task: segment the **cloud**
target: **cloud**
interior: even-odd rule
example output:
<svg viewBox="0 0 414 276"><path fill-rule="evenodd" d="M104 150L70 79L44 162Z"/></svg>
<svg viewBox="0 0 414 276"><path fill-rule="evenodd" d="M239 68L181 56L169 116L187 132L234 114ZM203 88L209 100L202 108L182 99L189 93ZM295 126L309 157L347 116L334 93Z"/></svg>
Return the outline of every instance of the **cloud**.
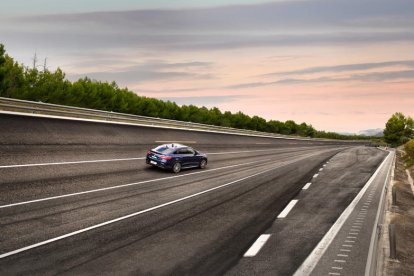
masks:
<svg viewBox="0 0 414 276"><path fill-rule="evenodd" d="M399 61L393 61L370 63L348 64L342 65L330 66L326 66L310 67L303 69L290 71L278 72L261 75L262 76L270 76L291 75L299 75L317 73L323 73L325 72L334 73L365 70L381 68L385 68L399 66L403 66L411 68L414 68L414 60L403 60Z"/></svg>
<svg viewBox="0 0 414 276"><path fill-rule="evenodd" d="M337 26L353 26L362 22L365 26L376 27L377 20L382 22L392 17L395 25L401 22L405 28L408 22L413 22L414 10L414 5L413 1L397 0L390 1L386 0L350 0L346 1L338 0L314 0L312 1L290 1L274 2L244 5L234 5L206 8L171 9L161 10L147 10L77 13L40 16L19 17L18 21L32 23L71 25L75 24L102 27L107 31L116 30L123 32L132 30L150 32L178 30L182 33L195 31L252 30L284 30L288 28L303 28L307 29L316 27Z"/></svg>
<svg viewBox="0 0 414 276"><path fill-rule="evenodd" d="M289 78L268 82L255 82L245 83L228 86L225 88L230 89L240 89L261 87L266 86L270 86L280 84L305 84L316 83L339 82L359 81L366 82L378 82L398 80L414 80L414 70L399 70L401 71L383 72L373 72L369 73L353 74L349 76L345 77L323 77L303 79L299 78Z"/></svg>
<svg viewBox="0 0 414 276"><path fill-rule="evenodd" d="M126 48L151 52L161 51L166 52L185 52L192 51L199 52L217 50L229 50L251 48L297 47L326 46L364 45L373 43L414 41L414 32L410 31L398 32L363 32L353 33L349 32L315 33L282 35L234 34L221 35L217 34L138 34L134 33L128 34L104 33L106 34L92 33L88 34L74 33L34 33L27 31L18 33L9 31L11 32L1 33L6 45L8 41L15 47L19 47L22 45L31 45L33 49L40 48L45 52L52 48L67 51L73 51L73 49L78 49L78 51L88 51L108 49L113 49L113 51L122 51Z"/></svg>
<svg viewBox="0 0 414 276"><path fill-rule="evenodd" d="M247 5L238 5L210 8L167 10L147 10L81 13L7 18L0 19L0 34L3 39L15 45L30 45L43 49L53 48L86 50L113 49L129 49L177 51L223 50L262 47L343 45L397 41L414 41L414 33L411 28L414 24L414 1L394 0L347 0L316 0L312 1L287 1ZM388 22L394 22L386 28L377 26L377 22Z"/></svg>
<svg viewBox="0 0 414 276"><path fill-rule="evenodd" d="M207 73L195 73L190 69L194 67L199 68L209 68L213 63L195 61L191 62L171 63L163 61L154 61L154 60L131 66L125 66L118 69L94 72L90 72L83 74L68 74L68 78L72 80L76 80L85 76L94 79L104 81L109 81L116 80L121 85L125 85L136 84L151 81L159 80L184 79L198 80L215 79L214 75ZM111 63L114 67L119 66L120 61ZM114 61L110 59L109 61Z"/></svg>
<svg viewBox="0 0 414 276"><path fill-rule="evenodd" d="M225 95L221 96L204 96L176 97L163 97L159 99L167 101L168 100L176 103L180 105L198 105L213 106L222 103L226 103L235 101L244 98L249 97L245 95Z"/></svg>

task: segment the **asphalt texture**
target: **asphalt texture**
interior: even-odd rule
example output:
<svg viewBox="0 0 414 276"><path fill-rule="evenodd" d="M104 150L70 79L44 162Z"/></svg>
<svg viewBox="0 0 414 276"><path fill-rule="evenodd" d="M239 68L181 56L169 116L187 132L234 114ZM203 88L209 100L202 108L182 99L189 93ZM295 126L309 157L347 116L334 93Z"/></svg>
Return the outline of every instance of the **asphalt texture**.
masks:
<svg viewBox="0 0 414 276"><path fill-rule="evenodd" d="M287 227L293 230L312 226L306 246L294 239L290 245L286 244L282 247L293 247L302 252L301 257L285 250L281 253L277 243L269 253L269 258L278 254L285 256L277 261L289 271L294 271L309 250L355 195L383 157L382 152L375 149L344 143L276 139L127 126L0 115L0 155L0 274L20 274L41 275L68 274L195 275L220 275L226 273L249 272L250 265L243 265L243 254L260 234L274 226L277 216L290 201L300 195L303 187L327 160L333 158L337 170L324 178L322 172L319 179L325 179L326 183L335 180L340 187L318 188L309 204L321 204L333 196L331 208L321 211L326 217L313 213L316 223L309 222L310 214L299 219ZM186 141L209 156L209 162L206 169L185 170L177 175L147 166L143 158L148 149L158 144L158 141Z"/></svg>
<svg viewBox="0 0 414 276"><path fill-rule="evenodd" d="M322 165L317 177L311 179L309 188L300 192L295 197L298 202L286 218L276 219L272 225L262 233L271 234L270 239L255 258L242 258L226 275L292 275L307 257L366 183L386 156L385 152L373 148L357 147L339 153ZM372 223L364 228L366 231L363 242L358 241L362 250L353 250L359 255L364 257L356 260L350 273L340 273L340 275L361 275L365 274L365 268L373 222L375 215L371 219ZM339 251L329 255L330 266L326 267L324 258L317 269L326 268L326 270L316 271L311 275L326 275L330 272L336 272L331 269L337 254L344 253ZM376 214L377 206L371 206L369 213ZM343 243L342 237L337 237L337 242ZM377 197L377 204L379 195Z"/></svg>

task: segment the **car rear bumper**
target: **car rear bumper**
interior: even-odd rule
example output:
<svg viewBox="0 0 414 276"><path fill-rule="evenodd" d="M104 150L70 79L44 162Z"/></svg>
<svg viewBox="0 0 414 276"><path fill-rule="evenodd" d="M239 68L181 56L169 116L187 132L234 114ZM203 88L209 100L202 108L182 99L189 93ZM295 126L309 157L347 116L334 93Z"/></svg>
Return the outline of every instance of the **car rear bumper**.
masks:
<svg viewBox="0 0 414 276"><path fill-rule="evenodd" d="M162 162L160 161L147 158L146 159L146 163L149 165L154 166L165 169L172 169L172 164L169 164L169 162Z"/></svg>

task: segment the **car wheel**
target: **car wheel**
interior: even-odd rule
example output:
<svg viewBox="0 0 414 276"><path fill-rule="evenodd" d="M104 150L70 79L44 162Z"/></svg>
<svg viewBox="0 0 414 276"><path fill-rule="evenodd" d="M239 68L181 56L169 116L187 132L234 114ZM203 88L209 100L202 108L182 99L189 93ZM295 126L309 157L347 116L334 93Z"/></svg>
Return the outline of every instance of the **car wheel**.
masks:
<svg viewBox="0 0 414 276"><path fill-rule="evenodd" d="M199 165L199 168L204 169L205 168L207 164L207 160L203 159L203 161L202 159Z"/></svg>
<svg viewBox="0 0 414 276"><path fill-rule="evenodd" d="M181 170L181 164L178 162L174 164L172 168L172 169L174 173L179 173Z"/></svg>

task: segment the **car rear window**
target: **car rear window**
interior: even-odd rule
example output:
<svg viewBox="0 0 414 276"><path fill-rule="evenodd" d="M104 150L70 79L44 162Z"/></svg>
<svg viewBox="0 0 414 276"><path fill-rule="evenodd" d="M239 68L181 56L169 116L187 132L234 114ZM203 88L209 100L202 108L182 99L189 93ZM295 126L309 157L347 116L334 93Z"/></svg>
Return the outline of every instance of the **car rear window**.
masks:
<svg viewBox="0 0 414 276"><path fill-rule="evenodd" d="M165 145L160 145L162 146L159 146L153 149L153 151L160 152L158 153L166 154L170 153L173 149Z"/></svg>

